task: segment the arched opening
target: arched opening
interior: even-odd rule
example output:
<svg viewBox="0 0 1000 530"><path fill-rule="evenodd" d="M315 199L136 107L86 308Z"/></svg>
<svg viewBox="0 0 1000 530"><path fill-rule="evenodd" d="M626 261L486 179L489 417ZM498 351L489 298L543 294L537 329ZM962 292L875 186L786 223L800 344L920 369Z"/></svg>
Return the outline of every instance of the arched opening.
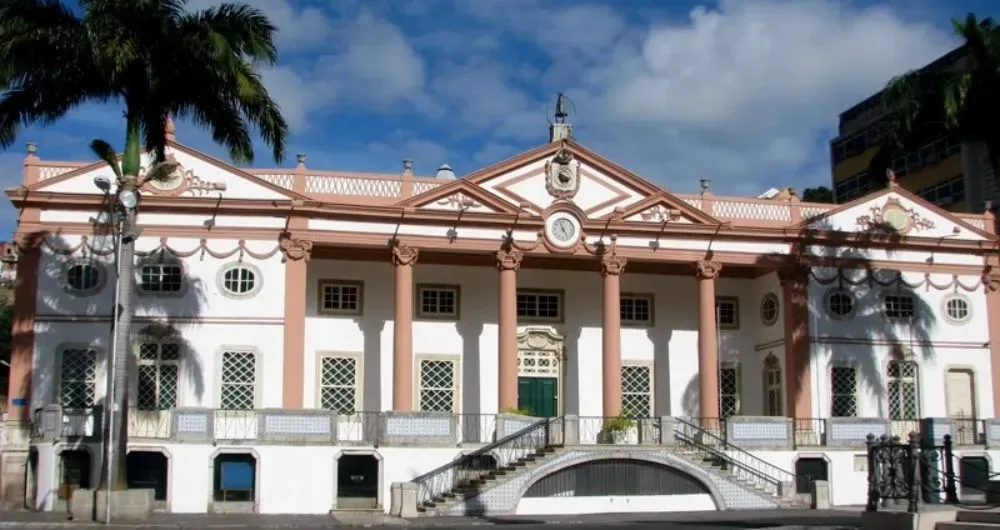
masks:
<svg viewBox="0 0 1000 530"><path fill-rule="evenodd" d="M796 493L802 495L806 495L811 494L813 481L829 481L829 475L828 463L824 458L812 457L804 457L796 460L795 465Z"/></svg>
<svg viewBox="0 0 1000 530"><path fill-rule="evenodd" d="M127 484L129 489L154 489L154 500L157 504L157 509L165 509L168 496L169 467L166 455L158 451L141 451L137 450L127 453Z"/></svg>
<svg viewBox="0 0 1000 530"><path fill-rule="evenodd" d="M336 503L337 509L362 509L366 510L379 508L380 474L380 461L374 454L366 453L364 454L341 454L337 460L337 492Z"/></svg>
<svg viewBox="0 0 1000 530"><path fill-rule="evenodd" d="M590 513L688 511L715 510L717 506L708 487L701 481L683 471L650 461L631 459L601 459L582 463L558 470L542 478L530 486L518 504L516 513L520 515Z"/></svg>
<svg viewBox="0 0 1000 530"><path fill-rule="evenodd" d="M247 453L225 453L215 456L213 463L213 511L253 511L257 498L257 460L253 454Z"/></svg>
<svg viewBox="0 0 1000 530"><path fill-rule="evenodd" d="M60 467L59 476L58 499L63 500L71 499L73 492L78 489L91 489L92 464L90 452L82 449L63 450L59 456L59 463Z"/></svg>

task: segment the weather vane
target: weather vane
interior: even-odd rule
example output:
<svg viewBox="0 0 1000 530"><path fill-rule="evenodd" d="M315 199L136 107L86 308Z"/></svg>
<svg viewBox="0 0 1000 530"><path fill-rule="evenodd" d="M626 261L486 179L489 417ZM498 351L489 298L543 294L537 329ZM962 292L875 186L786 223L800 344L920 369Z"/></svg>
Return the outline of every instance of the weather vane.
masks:
<svg viewBox="0 0 1000 530"><path fill-rule="evenodd" d="M557 96L554 115L556 124L564 124L569 114L567 104L571 105L575 113L576 110L575 105L571 99L567 97L564 93L560 92Z"/></svg>

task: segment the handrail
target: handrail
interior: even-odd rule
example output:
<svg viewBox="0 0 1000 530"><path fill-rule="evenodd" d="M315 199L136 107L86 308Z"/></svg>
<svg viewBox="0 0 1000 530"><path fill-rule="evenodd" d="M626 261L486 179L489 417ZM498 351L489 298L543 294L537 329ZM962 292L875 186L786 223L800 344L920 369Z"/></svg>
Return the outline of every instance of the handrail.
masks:
<svg viewBox="0 0 1000 530"><path fill-rule="evenodd" d="M418 506L423 506L465 484L473 483L494 472L512 465L553 445L550 425L562 418L543 418L524 428L464 455L455 460L417 477L410 482L418 485ZM495 466L484 466L484 459L487 455L495 460Z"/></svg>
<svg viewBox="0 0 1000 530"><path fill-rule="evenodd" d="M693 448L720 459L733 468L729 471L737 477L745 480L769 493L780 497L790 493L787 489L795 486L795 476L788 471L767 462L731 444L725 439L681 418L676 418L675 439Z"/></svg>

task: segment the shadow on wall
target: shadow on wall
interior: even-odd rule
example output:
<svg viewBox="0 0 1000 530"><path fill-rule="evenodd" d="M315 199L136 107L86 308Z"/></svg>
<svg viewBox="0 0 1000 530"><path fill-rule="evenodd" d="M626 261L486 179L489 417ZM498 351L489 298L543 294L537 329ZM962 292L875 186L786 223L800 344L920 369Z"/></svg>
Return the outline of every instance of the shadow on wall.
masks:
<svg viewBox="0 0 1000 530"><path fill-rule="evenodd" d="M19 395L32 397L30 405L34 412L49 404L58 404L68 408L81 408L89 402L95 404L106 385L113 334L112 306L115 290L114 239L98 233L82 242L75 235L71 242L58 233L35 232L22 239L22 253L36 247L39 254L39 294L37 301L34 340L36 350L33 385L29 376L20 382ZM130 407L169 408L179 405L188 390L200 401L206 390L204 368L195 346L186 339L184 331L198 326L206 298L202 279L190 275L179 258L164 247L149 253L140 251L144 246L140 242L137 251L135 278L121 278L135 281L130 345L126 345L130 354L130 382L128 394ZM141 348L145 362L174 359L180 364L176 392L138 392L137 359ZM146 285L181 284L177 293L154 294L141 290L143 271ZM81 361L93 354L98 370L87 370ZM67 350L74 350L73 355L81 356L71 365L63 362ZM89 290L74 291L67 283L71 279ZM140 377L147 383L157 376L150 371ZM46 358L53 359L49 366L38 364ZM143 390L161 386L144 384ZM87 354L87 345L95 353ZM73 389L67 386L73 377ZM163 349L163 344L176 346Z"/></svg>

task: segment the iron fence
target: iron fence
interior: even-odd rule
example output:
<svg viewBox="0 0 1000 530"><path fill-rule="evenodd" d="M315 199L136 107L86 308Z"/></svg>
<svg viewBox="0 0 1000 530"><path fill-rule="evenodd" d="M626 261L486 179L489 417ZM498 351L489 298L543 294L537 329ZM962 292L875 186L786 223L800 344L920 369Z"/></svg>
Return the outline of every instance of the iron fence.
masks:
<svg viewBox="0 0 1000 530"><path fill-rule="evenodd" d="M921 439L919 432L911 431L905 443L897 436L884 435L878 438L872 434L867 436L868 491L866 511L877 511L879 507L888 508L891 500L901 505L904 500L907 505L906 510L911 513L918 512L920 502L931 503L939 502L958 503L957 496L952 436L946 434L940 446Z"/></svg>

